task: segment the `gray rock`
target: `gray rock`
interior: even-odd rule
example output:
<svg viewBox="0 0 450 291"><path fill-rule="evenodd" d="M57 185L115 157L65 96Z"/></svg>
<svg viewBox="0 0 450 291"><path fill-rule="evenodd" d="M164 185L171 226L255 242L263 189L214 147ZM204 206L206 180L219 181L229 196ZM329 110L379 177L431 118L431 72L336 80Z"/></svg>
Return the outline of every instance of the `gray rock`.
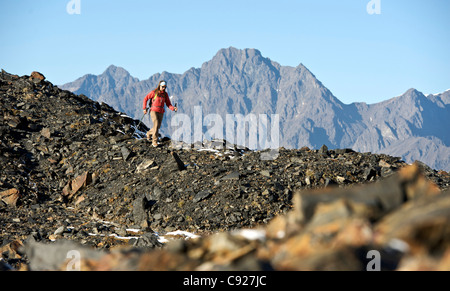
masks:
<svg viewBox="0 0 450 291"><path fill-rule="evenodd" d="M127 161L131 154L130 150L127 147L123 146L122 145L121 150L122 156L125 161Z"/></svg>
<svg viewBox="0 0 450 291"><path fill-rule="evenodd" d="M328 147L326 145L322 145L320 149L319 148L319 153L326 154L328 151Z"/></svg>
<svg viewBox="0 0 450 291"><path fill-rule="evenodd" d="M240 176L240 173L235 171L236 172L233 172L223 177L221 180L239 180Z"/></svg>
<svg viewBox="0 0 450 291"><path fill-rule="evenodd" d="M194 197L193 202L195 202L196 203L208 198L209 197L212 195L212 192L208 190L203 190L205 191L201 191L197 193Z"/></svg>
<svg viewBox="0 0 450 291"><path fill-rule="evenodd" d="M157 165L153 159L146 159L138 165L136 169L137 173L140 173L146 170L155 166Z"/></svg>
<svg viewBox="0 0 450 291"><path fill-rule="evenodd" d="M133 208L132 212L135 223L141 223L142 221L146 221L148 216L146 210L147 200L144 195L142 195L134 200L133 203Z"/></svg>
<svg viewBox="0 0 450 291"><path fill-rule="evenodd" d="M139 247L148 248L152 248L161 247L163 244L158 241L158 237L157 235L153 233L147 232L134 242L134 246Z"/></svg>
<svg viewBox="0 0 450 291"><path fill-rule="evenodd" d="M63 234L63 233L65 230L65 226L63 226L59 227L59 228L55 230L54 235L59 235Z"/></svg>
<svg viewBox="0 0 450 291"><path fill-rule="evenodd" d="M270 177L271 176L271 172L267 170L263 170L259 173L262 175L266 177Z"/></svg>

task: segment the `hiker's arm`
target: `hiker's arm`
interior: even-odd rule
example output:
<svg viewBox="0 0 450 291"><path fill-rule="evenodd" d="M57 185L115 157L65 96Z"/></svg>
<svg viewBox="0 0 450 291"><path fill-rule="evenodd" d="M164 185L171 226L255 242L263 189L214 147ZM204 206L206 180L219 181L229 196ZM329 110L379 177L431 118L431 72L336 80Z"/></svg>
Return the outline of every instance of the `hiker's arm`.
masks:
<svg viewBox="0 0 450 291"><path fill-rule="evenodd" d="M168 94L165 99L167 107L171 110L174 111L176 111L176 108L172 105L169 96L168 98Z"/></svg>
<svg viewBox="0 0 450 291"><path fill-rule="evenodd" d="M148 100L152 98L152 96L151 96L153 92L153 91L149 93L148 93L145 98L143 104L143 109L145 114L146 114L148 109L147 110L147 106Z"/></svg>

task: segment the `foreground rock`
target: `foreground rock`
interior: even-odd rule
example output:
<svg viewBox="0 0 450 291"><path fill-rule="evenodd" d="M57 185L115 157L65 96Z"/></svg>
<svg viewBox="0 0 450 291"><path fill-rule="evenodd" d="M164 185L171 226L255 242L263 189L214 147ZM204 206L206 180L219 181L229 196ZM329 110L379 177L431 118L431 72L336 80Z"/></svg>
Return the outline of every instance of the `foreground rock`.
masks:
<svg viewBox="0 0 450 291"><path fill-rule="evenodd" d="M396 172L408 166L398 158L380 154L360 153L347 149L320 149L280 150L277 160L262 160L261 153L227 146L225 141L206 141L200 144L177 147L164 137L160 148L153 148L142 136L149 129L134 120L104 104L99 104L82 95L78 96L53 86L41 73L21 77L2 72L0 76L0 133L2 137L0 144L0 213L2 258L0 267L4 269L55 269L66 256L56 255L56 260L41 265L33 260L42 244L64 253L67 247L59 247L65 241L105 253L92 257L89 251L89 264L83 261L82 268L101 269L222 269L262 269L303 269L286 259L296 257L284 249L306 253L319 238L317 250L329 250L319 255L339 258L341 253L354 252L352 234L358 242L357 253L361 255L361 248L371 247L376 242L381 252L395 239L398 228L404 231L400 239L413 248L408 237L419 224L424 228L416 234L425 237L429 225L445 234L441 224L434 225L434 216L427 210L446 206L446 200L425 202L427 207L408 207L425 210L420 214L423 224L411 218L408 227L402 228L402 216L407 218L409 214L389 217L417 200L445 197L441 192L449 188L450 180L448 173L436 171L419 162L398 176ZM124 265L114 266L96 261L107 258L148 254L149 249L156 249L140 267L124 259ZM194 240L170 239L168 244L162 237L177 230L187 231L202 237ZM242 239L237 233L244 229L253 229L251 233L259 237L255 240ZM335 249L326 244L336 239L344 245L348 242L352 249ZM178 264L152 266L159 258L173 258ZM430 244L443 252L445 248L438 234ZM120 248L138 248L136 253L124 253ZM358 184L368 184L363 190L352 188ZM423 243L418 247L427 249L430 245ZM445 208L435 212L445 214Z"/></svg>
<svg viewBox="0 0 450 291"><path fill-rule="evenodd" d="M91 249L61 240L51 245L33 242L27 243L23 250L30 260L29 268L33 270L65 270L73 268L73 259L65 255L70 251L79 254L78 270L149 270L153 271L176 270L216 271L221 270L384 270L450 270L450 234L448 227L450 220L450 191L441 192L436 185L426 180L421 174L417 166L411 166L405 168L390 178L370 185L358 186L343 190L338 188L327 190L299 191L294 194L295 207L285 215L278 216L266 225L251 229L242 229L216 233L189 240L181 239L172 240L163 247L154 249L136 248L131 253L130 248L118 248L107 251ZM375 218L374 206L371 195L376 195L380 200L393 195L392 187L398 189L398 196L408 192L411 196L403 195L401 202L388 210L380 203L377 210L383 212ZM42 257L42 253L51 253L51 256ZM315 195L316 200L304 199ZM314 206L310 201L318 201Z"/></svg>

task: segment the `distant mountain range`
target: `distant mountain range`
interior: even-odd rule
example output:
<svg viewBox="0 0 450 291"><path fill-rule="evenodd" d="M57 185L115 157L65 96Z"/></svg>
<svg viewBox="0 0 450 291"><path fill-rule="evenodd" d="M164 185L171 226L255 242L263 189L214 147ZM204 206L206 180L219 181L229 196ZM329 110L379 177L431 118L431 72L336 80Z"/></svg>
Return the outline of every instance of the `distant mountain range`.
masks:
<svg viewBox="0 0 450 291"><path fill-rule="evenodd" d="M124 68L109 66L104 73L98 76L89 74L59 87L77 94L83 94L94 100L106 103L138 120L142 117L142 102L146 94L155 88L159 80L163 79L168 82L168 90L173 102L177 102L181 112L194 117L194 107L201 106L203 116L210 114L219 114L225 120L226 114L274 114L280 114L280 146L287 148L300 148L304 146L319 148L325 144L329 149L338 148L350 148L360 152L383 153L400 157L407 162L422 161L434 169L450 171L450 90L439 94L426 95L414 89L407 90L403 95L375 104L358 103L344 104L333 95L302 63L296 67L283 66L265 57L256 49L238 49L231 47L219 51L211 60L206 62L199 68L192 68L182 74L174 74L166 72L155 74L146 80L140 80L131 76ZM170 125L172 112L166 114L161 131L170 136L173 129ZM148 126L152 123L144 119Z"/></svg>

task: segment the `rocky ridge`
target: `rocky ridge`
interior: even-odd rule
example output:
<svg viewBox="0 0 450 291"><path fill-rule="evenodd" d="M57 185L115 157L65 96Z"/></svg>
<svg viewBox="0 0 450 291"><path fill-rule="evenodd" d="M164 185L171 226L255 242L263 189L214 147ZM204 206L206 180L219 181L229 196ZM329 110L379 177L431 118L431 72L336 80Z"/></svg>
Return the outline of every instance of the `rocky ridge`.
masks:
<svg viewBox="0 0 450 291"><path fill-rule="evenodd" d="M222 139L178 147L164 137L160 148L153 148L143 137L146 126L107 105L56 87L37 72L21 77L2 71L0 78L0 135L0 197L1 251L0 269L62 269L67 249L81 248L84 254L83 269L321 269L321 264L301 267L294 258L305 255L324 256L319 262L340 255L328 247L347 230L363 229L371 235L354 234L359 244L344 240L339 251L359 252L375 243L375 229L380 228L392 237L380 236L377 242L381 251L397 236L390 229L395 222L395 211L408 211L407 203L423 199L447 199L445 194L436 194L449 189L450 177L446 172L433 170L421 162L411 167L397 157L381 154L359 153L349 149L328 149L325 145L318 149L303 148L295 150L280 149L276 160L262 160L260 152L234 146L230 147ZM136 248L141 268L124 258L121 266L96 261L114 256L134 258L122 248ZM432 256L445 253L448 234L442 230L434 239ZM56 257L45 265L37 249L45 249ZM417 245L408 232L402 239L422 250L427 244L422 241ZM439 224L432 222L432 228L438 231L447 217L437 210ZM354 265L334 266L343 269L361 268L361 257L356 255ZM158 258L170 256L172 264L156 264ZM248 228L258 239L250 239L242 234ZM185 241L186 234L184 230L201 237ZM383 226L382 221L389 220L388 213L394 216L392 225ZM356 184L368 184L369 190L353 189ZM323 247L317 255L311 250L312 244ZM431 204L439 209L447 205L432 200ZM426 223L429 213L424 213Z"/></svg>

